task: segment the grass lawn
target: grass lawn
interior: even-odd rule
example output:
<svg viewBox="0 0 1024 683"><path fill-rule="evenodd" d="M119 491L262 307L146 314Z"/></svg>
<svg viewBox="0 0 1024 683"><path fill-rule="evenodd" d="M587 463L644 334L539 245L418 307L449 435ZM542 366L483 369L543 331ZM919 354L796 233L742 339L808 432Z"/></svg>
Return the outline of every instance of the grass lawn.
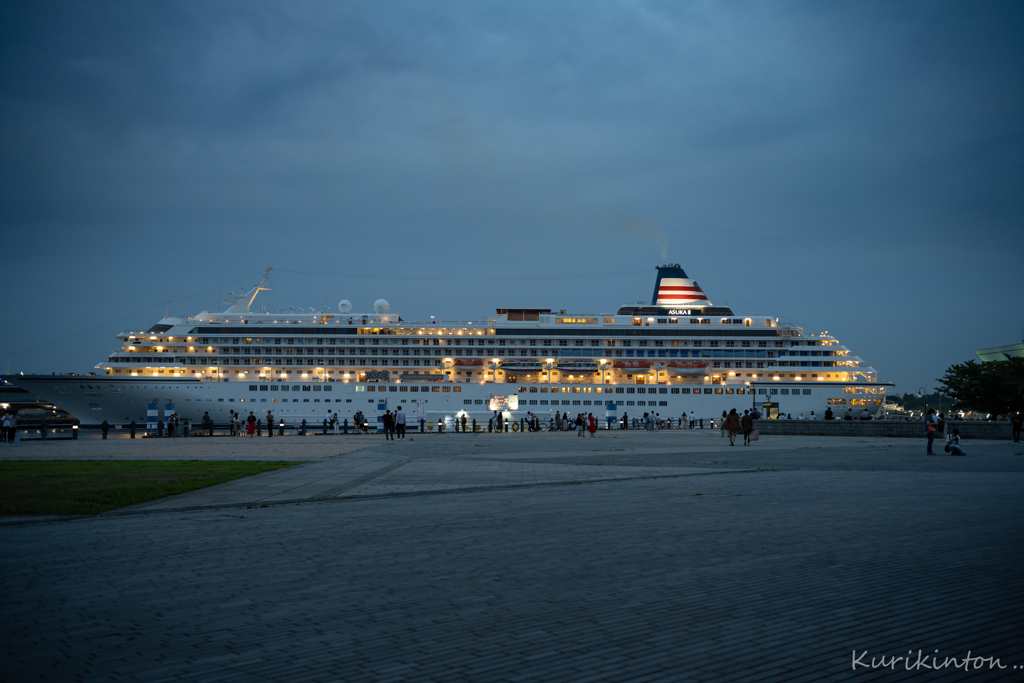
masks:
<svg viewBox="0 0 1024 683"><path fill-rule="evenodd" d="M293 462L263 461L148 461L0 461L0 515L80 515L95 514L248 476L297 464Z"/></svg>

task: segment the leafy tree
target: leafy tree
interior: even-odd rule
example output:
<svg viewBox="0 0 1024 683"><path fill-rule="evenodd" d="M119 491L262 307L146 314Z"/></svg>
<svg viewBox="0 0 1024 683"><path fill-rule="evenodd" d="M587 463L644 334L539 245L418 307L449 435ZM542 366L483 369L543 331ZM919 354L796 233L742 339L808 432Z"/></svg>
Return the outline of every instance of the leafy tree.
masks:
<svg viewBox="0 0 1024 683"><path fill-rule="evenodd" d="M983 362L971 361L950 366L944 377L937 380L942 383L940 390L956 399L958 409L970 409L978 412L1002 415L1024 408L1024 358L1010 358L1006 360Z"/></svg>

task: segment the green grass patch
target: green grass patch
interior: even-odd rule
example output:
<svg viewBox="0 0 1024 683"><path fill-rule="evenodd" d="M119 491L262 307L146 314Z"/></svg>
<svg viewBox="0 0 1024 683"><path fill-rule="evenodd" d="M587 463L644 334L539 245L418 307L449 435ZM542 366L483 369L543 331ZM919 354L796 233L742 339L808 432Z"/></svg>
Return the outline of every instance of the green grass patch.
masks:
<svg viewBox="0 0 1024 683"><path fill-rule="evenodd" d="M272 461L191 461L0 461L0 515L83 515L96 514L249 476L290 466L299 463Z"/></svg>

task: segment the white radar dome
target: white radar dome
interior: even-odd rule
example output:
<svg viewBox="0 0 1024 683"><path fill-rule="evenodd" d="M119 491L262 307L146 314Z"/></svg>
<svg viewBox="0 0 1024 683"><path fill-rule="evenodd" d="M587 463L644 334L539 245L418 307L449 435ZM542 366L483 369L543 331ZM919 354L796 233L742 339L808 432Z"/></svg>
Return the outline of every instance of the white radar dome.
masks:
<svg viewBox="0 0 1024 683"><path fill-rule="evenodd" d="M340 313L344 314L349 313L352 309L352 305L350 301L346 300L341 300L338 304L338 309Z"/></svg>
<svg viewBox="0 0 1024 683"><path fill-rule="evenodd" d="M378 299L374 304L373 308L375 313L380 314L384 314L388 313L389 309L389 304L386 300L382 299Z"/></svg>

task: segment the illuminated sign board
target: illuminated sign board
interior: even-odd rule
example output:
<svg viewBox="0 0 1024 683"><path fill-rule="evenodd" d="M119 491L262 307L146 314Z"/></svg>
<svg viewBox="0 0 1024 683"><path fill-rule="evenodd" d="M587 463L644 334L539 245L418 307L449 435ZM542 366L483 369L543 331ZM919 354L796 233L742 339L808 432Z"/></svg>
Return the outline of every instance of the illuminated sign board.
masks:
<svg viewBox="0 0 1024 683"><path fill-rule="evenodd" d="M496 411L513 411L518 410L518 394L511 395L491 395L489 399L489 410Z"/></svg>
<svg viewBox="0 0 1024 683"><path fill-rule="evenodd" d="M693 311L690 309L670 309L668 313L670 315L689 316L693 314Z"/></svg>

